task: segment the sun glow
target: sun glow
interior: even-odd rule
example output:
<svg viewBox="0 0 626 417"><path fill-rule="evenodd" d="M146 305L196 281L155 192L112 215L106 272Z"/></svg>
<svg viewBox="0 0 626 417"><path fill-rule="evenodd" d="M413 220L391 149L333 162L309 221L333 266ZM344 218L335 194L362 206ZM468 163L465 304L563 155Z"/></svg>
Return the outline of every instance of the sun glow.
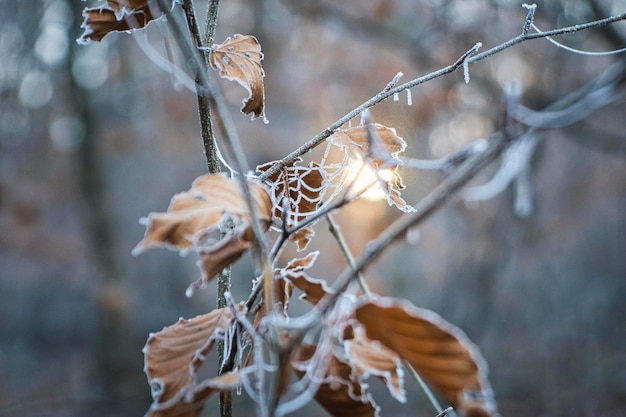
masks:
<svg viewBox="0 0 626 417"><path fill-rule="evenodd" d="M358 160L347 166L347 175L348 183L352 184L353 193L360 193L362 190L367 189L361 196L370 200L377 200L386 199L387 195L383 188L381 182L391 182L394 176L394 172L388 169L376 170L366 164L362 161Z"/></svg>

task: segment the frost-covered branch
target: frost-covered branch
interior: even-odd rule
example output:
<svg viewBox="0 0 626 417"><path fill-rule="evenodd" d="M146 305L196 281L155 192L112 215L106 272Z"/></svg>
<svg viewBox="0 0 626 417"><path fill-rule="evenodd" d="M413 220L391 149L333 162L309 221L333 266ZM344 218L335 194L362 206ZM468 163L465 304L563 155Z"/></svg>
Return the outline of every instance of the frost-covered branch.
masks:
<svg viewBox="0 0 626 417"><path fill-rule="evenodd" d="M532 18L527 18L521 34L510 40L479 54L474 54L478 48L474 47L462 55L455 63L392 88L386 87L379 93L352 110L298 148L284 157L274 166L260 175L259 179L263 181L275 174L284 166L293 163L297 158L315 148L334 133L339 128L361 114L365 110L370 108L391 96L451 73L463 67L477 62L525 41L556 36L604 26L619 21L626 19L626 13L617 15L587 23L538 33L529 33L526 26L532 23ZM399 80L397 76L388 84L392 85Z"/></svg>

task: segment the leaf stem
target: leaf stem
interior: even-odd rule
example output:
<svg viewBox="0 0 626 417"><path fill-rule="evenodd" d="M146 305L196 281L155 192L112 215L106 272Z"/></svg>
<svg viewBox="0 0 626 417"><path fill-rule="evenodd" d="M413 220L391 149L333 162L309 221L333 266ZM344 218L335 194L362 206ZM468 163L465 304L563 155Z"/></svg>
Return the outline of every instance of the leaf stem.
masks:
<svg viewBox="0 0 626 417"><path fill-rule="evenodd" d="M418 385L422 391L427 397L428 401L437 413L439 413L438 416L445 415L446 411L442 407L430 389L421 377L417 372L407 361L403 361L403 364L408 371L411 376Z"/></svg>

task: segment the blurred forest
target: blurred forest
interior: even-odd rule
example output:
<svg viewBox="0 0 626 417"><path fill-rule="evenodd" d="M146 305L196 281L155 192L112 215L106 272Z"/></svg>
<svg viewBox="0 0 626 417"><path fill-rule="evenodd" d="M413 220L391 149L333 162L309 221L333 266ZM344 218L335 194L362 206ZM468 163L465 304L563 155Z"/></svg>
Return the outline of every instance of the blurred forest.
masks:
<svg viewBox="0 0 626 417"><path fill-rule="evenodd" d="M137 221L152 211L165 211L172 195L188 189L194 178L206 172L194 93L183 88L141 51L132 35L112 33L100 43L77 45L85 3L78 0L0 1L0 416L142 416L151 402L141 351L148 334L178 320L209 311L216 305L214 286L187 300L184 289L200 274L194 259L163 251L131 256L145 229ZM377 293L404 297L421 307L432 309L463 329L480 348L489 364L491 381L502 416L619 416L626 408L626 100L622 93L613 103L574 125L544 132L530 170L534 207L530 216L517 216L511 189L493 199L470 205L453 201L419 228L419 241L395 246L365 275ZM527 11L513 0L312 0L222 0L215 41L236 33L256 35L263 47L268 124L237 113L245 92L233 83L222 82L251 164L279 159L380 90L401 70L408 80L450 64L478 41L487 49L519 34ZM424 158L440 157L496 130L503 85L517 78L524 86L523 104L538 110L588 82L622 56L584 57L557 48L544 39L529 41L472 65L469 85L459 71L413 89L411 106L404 94L372 109L373 120L395 128L409 144L408 156ZM543 30L585 22L626 11L626 0L559 0L538 2L536 24ZM336 216L355 254L400 213L382 201L364 201L349 206ZM601 51L626 47L626 23L560 37L559 41L583 50ZM405 170L405 200L415 202L442 179L441 174ZM384 415L432 415L414 387L407 406L380 397ZM312 275L332 279L345 265L338 249L325 253ZM157 21L145 31L154 47L163 52L168 28ZM320 224L314 247L328 246L328 234ZM251 283L235 281L235 298L246 295ZM250 415L247 405L235 403L235 415ZM203 23L206 3L197 1L197 10ZM301 417L324 413L313 405ZM245 260L235 266L235 273L249 268Z"/></svg>

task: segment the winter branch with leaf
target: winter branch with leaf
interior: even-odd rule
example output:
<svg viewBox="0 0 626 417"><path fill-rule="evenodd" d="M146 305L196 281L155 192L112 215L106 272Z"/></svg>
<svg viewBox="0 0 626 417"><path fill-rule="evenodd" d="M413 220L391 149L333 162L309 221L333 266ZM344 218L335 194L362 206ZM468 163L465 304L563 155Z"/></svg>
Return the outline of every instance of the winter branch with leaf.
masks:
<svg viewBox="0 0 626 417"><path fill-rule="evenodd" d="M503 91L500 124L489 138L481 138L444 158L429 161L404 156L407 144L396 129L376 122L369 110L390 97L461 69L466 83L471 82L469 66L522 42L553 37L607 25L626 18L624 13L593 22L541 32L534 23L536 5L525 5L526 18L520 15L520 35L479 54L479 42L448 66L400 84L401 72L375 95L281 158L250 168L228 106L214 78L218 76L238 83L246 92L240 111L266 122L263 53L255 36L235 34L219 44L204 43L213 38L219 2L209 1L209 34L201 41L192 1L140 0L108 0L101 7L85 9L81 43L99 41L112 32L140 31L153 20L164 20L191 68L188 74L164 58L154 60L197 94L209 173L198 177L187 191L174 195L166 212L152 213L145 219L146 235L133 252L137 254L157 246L197 255L201 277L189 286L187 295L210 284L217 276L224 283L219 306L205 314L176 323L150 335L144 349L146 374L154 398L147 417L198 416L211 396L222 393L222 417L232 414L229 391L243 389L255 401L258 416L269 417L291 414L314 399L334 417L379 415L380 410L368 389L367 378L379 378L396 400L406 402L405 378L409 375L424 389L437 415L498 416L495 397L489 381L486 360L463 331L431 311L422 309L401 298L379 296L371 292L361 274L393 244L404 240L409 232L453 198L471 201L492 198L520 179L541 137L541 130L569 125L612 101L626 71L623 58L588 85L538 112L521 104L519 86L513 82ZM354 258L332 215L370 192L376 192L403 214ZM311 277L319 251L306 252L318 228L328 223L350 266L333 277ZM406 201L400 169L439 170L446 176L428 195L415 204ZM230 266L247 253L255 264L254 276L230 276ZM220 349L219 373L211 378L201 378L199 372L211 351ZM236 301L228 291L230 279L250 282L249 298ZM500 164L494 175L484 185L467 187L468 182L489 165ZM289 308L295 293L310 307L300 316L291 315ZM305 255L282 264L280 256L289 244ZM322 158L307 160L309 150L323 147Z"/></svg>

